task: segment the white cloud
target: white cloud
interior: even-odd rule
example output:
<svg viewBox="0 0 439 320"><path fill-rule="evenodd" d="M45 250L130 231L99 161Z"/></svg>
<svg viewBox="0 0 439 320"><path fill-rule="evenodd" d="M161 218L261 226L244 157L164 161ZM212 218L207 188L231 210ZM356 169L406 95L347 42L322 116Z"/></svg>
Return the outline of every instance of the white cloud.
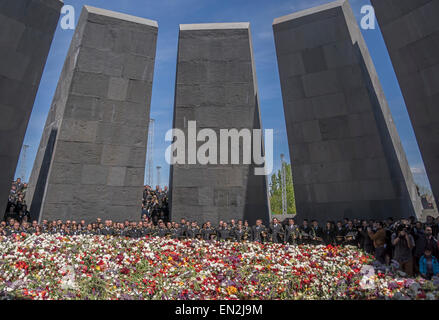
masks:
<svg viewBox="0 0 439 320"><path fill-rule="evenodd" d="M413 166L410 168L412 173L415 174L424 174L426 173L425 170L424 166L423 166L419 164L415 166Z"/></svg>

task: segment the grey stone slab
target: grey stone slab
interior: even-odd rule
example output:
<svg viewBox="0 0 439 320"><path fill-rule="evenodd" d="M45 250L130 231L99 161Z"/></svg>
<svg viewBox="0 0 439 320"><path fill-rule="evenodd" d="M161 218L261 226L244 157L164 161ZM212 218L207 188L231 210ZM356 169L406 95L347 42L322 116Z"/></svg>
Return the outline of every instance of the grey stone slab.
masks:
<svg viewBox="0 0 439 320"><path fill-rule="evenodd" d="M99 217L117 220L138 218L140 214L140 203L143 187L150 105L157 34L157 24L150 20L101 9L85 6L75 32L49 113L32 172L28 192L31 213L35 219L81 219L92 221ZM131 44L124 47L124 43Z"/></svg>
<svg viewBox="0 0 439 320"><path fill-rule="evenodd" d="M213 130L217 133L222 129L236 128L241 129L261 129L256 81L249 25L245 23L232 24L222 24L180 25L179 38L173 127L181 129L186 133L188 121L197 121L197 129L208 128ZM269 208L266 176L254 176L253 165L226 165L176 164L170 167L170 194L171 216L174 221L183 217L201 222L208 220L215 224L220 220L237 219L246 219L253 224L257 218L261 218L267 224L269 216Z"/></svg>
<svg viewBox="0 0 439 320"><path fill-rule="evenodd" d="M57 0L46 1L32 0L2 0L0 4L0 112L1 116L0 123L0 163L1 167L0 194L0 210L5 210L11 182L14 178L15 171L24 137L42 74L50 48L53 37L59 18L62 2Z"/></svg>
<svg viewBox="0 0 439 320"><path fill-rule="evenodd" d="M302 78L304 90L306 97L311 97L318 96L327 95L339 92L341 87L338 76L334 69L313 73L304 74Z"/></svg>
<svg viewBox="0 0 439 320"><path fill-rule="evenodd" d="M139 184L143 184L143 179L144 171L142 167L137 168L133 167L125 167L125 179L123 185L128 186L138 186Z"/></svg>
<svg viewBox="0 0 439 320"><path fill-rule="evenodd" d="M112 100L122 101L126 100L128 90L129 80L121 78L112 77L109 82L108 93L107 97Z"/></svg>
<svg viewBox="0 0 439 320"><path fill-rule="evenodd" d="M398 80L415 133L436 203L439 204L439 164L438 157L434 150L439 150L439 133L436 129L439 121L439 114L435 111L439 102L439 22L437 18L439 14L439 1L429 0L398 1L388 0L372 0L376 15Z"/></svg>
<svg viewBox="0 0 439 320"><path fill-rule="evenodd" d="M330 118L340 116L347 114L348 107L347 105L345 96L341 93L331 94L322 96L314 97L309 100L311 104L311 108L308 107L313 114L313 118L318 119ZM297 109L297 104L295 103L295 109Z"/></svg>
<svg viewBox="0 0 439 320"><path fill-rule="evenodd" d="M72 87L71 89L72 93L80 95L89 96L99 97L106 96L109 88L109 77L101 74L90 73L84 72L75 72L71 85Z"/></svg>
<svg viewBox="0 0 439 320"><path fill-rule="evenodd" d="M302 81L302 76L292 76L285 79L281 80L282 95L284 100L291 101L302 100L306 98L303 80Z"/></svg>
<svg viewBox="0 0 439 320"><path fill-rule="evenodd" d="M126 175L127 167L111 167L109 168L108 179L107 184L111 186L124 186L125 184Z"/></svg>
<svg viewBox="0 0 439 320"><path fill-rule="evenodd" d="M123 77L127 79L139 80L152 82L152 74L151 70L153 70L154 66L154 59L138 55L126 54L125 56L123 73Z"/></svg>
<svg viewBox="0 0 439 320"><path fill-rule="evenodd" d="M305 71L305 73L310 73L321 72L327 70L328 66L325 58L325 54L323 48L321 47L317 47L315 48L303 50L301 53L302 55L302 60L304 65Z"/></svg>
<svg viewBox="0 0 439 320"><path fill-rule="evenodd" d="M287 117L292 123L294 122L298 122L314 120L315 119L313 107L313 103L312 99L307 98L309 99L297 100L294 103L296 108L292 108L284 109L284 113L286 119Z"/></svg>
<svg viewBox="0 0 439 320"><path fill-rule="evenodd" d="M127 93L127 97L126 101L138 103L145 103L150 104L151 96L152 95L147 93L152 90L152 83L150 82L139 80L129 80L128 88Z"/></svg>
<svg viewBox="0 0 439 320"><path fill-rule="evenodd" d="M276 19L273 24L290 153L292 160L292 172L295 185L296 206L300 218L314 218L324 221L328 219L389 216L402 217L419 214L422 209L409 166L374 67L353 13L347 1L336 1ZM435 70L424 74L431 84L435 84ZM434 88L425 87L430 93L435 94Z"/></svg>

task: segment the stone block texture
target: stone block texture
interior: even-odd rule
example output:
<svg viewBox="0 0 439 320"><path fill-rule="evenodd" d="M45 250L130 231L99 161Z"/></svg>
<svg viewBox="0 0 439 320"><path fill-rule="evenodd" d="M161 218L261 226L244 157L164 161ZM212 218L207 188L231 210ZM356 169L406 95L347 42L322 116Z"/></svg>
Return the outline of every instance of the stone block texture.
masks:
<svg viewBox="0 0 439 320"><path fill-rule="evenodd" d="M436 202L439 206L439 61L439 2L434 0L370 0L375 9L375 13L391 58L414 130Z"/></svg>
<svg viewBox="0 0 439 320"><path fill-rule="evenodd" d="M70 47L47 120L30 179L28 195L32 200L30 210L33 218L46 219L71 219L91 221L98 217L118 220L139 218L143 186L152 85L158 27L157 22L114 12L85 6L83 10Z"/></svg>
<svg viewBox="0 0 439 320"><path fill-rule="evenodd" d="M374 66L348 1L336 1L317 7L275 19L273 25L291 160L298 218L315 218L320 220L362 217L366 218L405 217L420 213L421 205L410 169Z"/></svg>
<svg viewBox="0 0 439 320"><path fill-rule="evenodd" d="M220 156L220 148L219 129L261 129L256 77L252 48L250 28L248 23L220 23L215 24L180 25L174 114L173 127L183 130L187 138L188 128L188 121L196 121L197 130L209 128L218 133L218 160ZM267 224L269 217L269 207L266 176L254 176L255 163L242 164L242 143L240 147L241 156L239 164L211 164L188 164L188 155L186 151L186 164L174 164L170 170L170 206L172 219L177 220L184 218L201 222L210 221L215 224L220 220L245 219L252 223L259 217ZM229 158L231 147L229 143ZM204 143L199 141L198 146Z"/></svg>
<svg viewBox="0 0 439 320"><path fill-rule="evenodd" d="M0 7L0 136L0 211L5 212L9 192L16 168L26 130L49 51L59 18L61 8L63 4L61 0L1 0Z"/></svg>

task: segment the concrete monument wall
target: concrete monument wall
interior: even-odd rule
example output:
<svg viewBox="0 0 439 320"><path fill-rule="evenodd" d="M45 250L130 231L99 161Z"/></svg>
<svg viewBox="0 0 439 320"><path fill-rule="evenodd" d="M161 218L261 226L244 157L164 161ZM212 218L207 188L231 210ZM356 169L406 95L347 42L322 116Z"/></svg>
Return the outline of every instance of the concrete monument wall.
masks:
<svg viewBox="0 0 439 320"><path fill-rule="evenodd" d="M275 19L273 24L291 160L298 218L315 218L319 220L361 217L367 218L402 217L420 214L422 208L410 169L374 66L348 1L338 1Z"/></svg>
<svg viewBox="0 0 439 320"><path fill-rule="evenodd" d="M188 121L196 121L197 131L206 128L213 129L219 138L219 129L257 129L261 128L256 79L249 23L221 23L217 24L180 25L173 128L181 129L188 137ZM170 168L170 205L172 220L184 218L201 222L209 220L215 224L220 220L246 219L252 224L259 217L267 224L269 217L269 207L266 176L254 176L255 163L244 165L242 159L242 144L240 164L176 164ZM218 147L218 162L221 155ZM186 163L188 163L188 156L186 152ZM199 146L205 142L197 142Z"/></svg>
<svg viewBox="0 0 439 320"><path fill-rule="evenodd" d="M396 73L414 130L437 205L439 205L439 82L439 1L431 0L371 0Z"/></svg>
<svg viewBox="0 0 439 320"><path fill-rule="evenodd" d="M158 27L155 21L86 6L83 10L73 38L46 123L30 180L29 199L32 199L30 210L33 218L46 219L71 219L91 221L99 217L118 220L139 218L143 186L152 84Z"/></svg>
<svg viewBox="0 0 439 320"><path fill-rule="evenodd" d="M43 71L63 4L61 0L1 0L0 5L0 145L0 209L2 213L6 208L9 191L13 180L23 141Z"/></svg>

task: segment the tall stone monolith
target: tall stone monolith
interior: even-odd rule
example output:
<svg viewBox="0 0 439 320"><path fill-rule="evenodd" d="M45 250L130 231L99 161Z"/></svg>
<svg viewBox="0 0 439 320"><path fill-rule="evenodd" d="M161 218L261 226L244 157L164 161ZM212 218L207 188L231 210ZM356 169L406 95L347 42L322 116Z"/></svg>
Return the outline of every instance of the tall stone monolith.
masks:
<svg viewBox="0 0 439 320"><path fill-rule="evenodd" d="M0 7L0 210L2 217L7 205L7 200L16 168L32 109L57 25L63 1L58 0L0 0Z"/></svg>
<svg viewBox="0 0 439 320"><path fill-rule="evenodd" d="M421 205L409 166L373 63L348 1L337 1L275 19L273 25L291 160L297 211L300 218L317 218L320 222L345 218L369 218L406 217L420 213Z"/></svg>
<svg viewBox="0 0 439 320"><path fill-rule="evenodd" d="M215 226L219 220L243 219L253 223L260 217L266 224L269 218L269 207L266 175L256 175L254 170L257 166L253 160L245 164L243 146L233 145L230 138L226 147L229 160L227 164L220 162L220 131L232 129L253 131L253 129L261 129L261 125L256 78L249 23L217 23L207 24L181 25L179 37L173 128L182 130L187 139L185 164L173 164L170 171L170 192L171 216L174 221L183 218L200 222L211 221ZM211 129L216 133L217 147L211 152L217 152L216 163L201 164L197 159L189 160L195 155L188 145L192 139L189 128L195 122L197 135L204 129ZM232 148L241 155L238 163L232 164L231 156ZM197 147L201 146L206 140L197 141ZM262 144L262 139L257 143Z"/></svg>
<svg viewBox="0 0 439 320"><path fill-rule="evenodd" d="M99 217L116 221L138 219L140 215L140 202L142 198L152 86L158 26L155 21L101 9L85 6L76 29L49 113L31 176L28 196L32 199L30 210L33 218L48 219L70 219L91 221Z"/></svg>
<svg viewBox="0 0 439 320"><path fill-rule="evenodd" d="M422 156L431 187L437 204L439 205L439 74L439 2L434 0L371 0L386 44L395 70Z"/></svg>

